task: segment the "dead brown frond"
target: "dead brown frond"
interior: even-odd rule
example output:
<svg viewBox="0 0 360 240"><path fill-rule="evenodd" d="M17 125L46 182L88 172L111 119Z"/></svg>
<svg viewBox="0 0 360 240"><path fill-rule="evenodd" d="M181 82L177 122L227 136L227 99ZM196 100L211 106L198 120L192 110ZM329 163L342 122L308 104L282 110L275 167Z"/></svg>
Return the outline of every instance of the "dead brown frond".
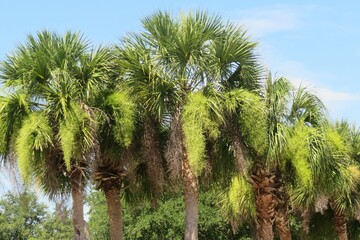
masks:
<svg viewBox="0 0 360 240"><path fill-rule="evenodd" d="M49 148L45 154L47 157L45 161L43 162L42 166L36 169L36 177L37 183L51 199L55 199L58 197L66 195L70 192L70 183L68 173L66 170L65 164L63 158L62 152L57 148Z"/></svg>
<svg viewBox="0 0 360 240"><path fill-rule="evenodd" d="M316 198L314 208L315 206L315 212L318 212L322 214L328 209L329 201L329 197L325 196L327 195L322 194L320 195Z"/></svg>

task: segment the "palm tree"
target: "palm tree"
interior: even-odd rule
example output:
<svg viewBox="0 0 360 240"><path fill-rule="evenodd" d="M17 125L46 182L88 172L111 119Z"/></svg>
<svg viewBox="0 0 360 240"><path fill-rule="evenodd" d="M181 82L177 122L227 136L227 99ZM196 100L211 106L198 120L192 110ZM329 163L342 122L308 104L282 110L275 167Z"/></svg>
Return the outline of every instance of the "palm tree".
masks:
<svg viewBox="0 0 360 240"><path fill-rule="evenodd" d="M121 86L126 88L134 101L136 102L139 114L137 115L138 120L139 130L137 136L141 150L140 153L142 161L145 165L147 178L149 182L148 189L144 191L149 195L153 206L156 206L156 201L161 195L164 183L163 150L161 143L163 142L161 130L165 128L168 123L164 123L164 119L168 117L170 101L173 101L175 91L174 84L166 79L163 74L153 61L151 54L148 50L144 41L134 35L134 39L129 38L125 38L121 46L116 46L116 71L120 73L122 81Z"/></svg>
<svg viewBox="0 0 360 240"><path fill-rule="evenodd" d="M316 211L323 212L330 207L334 216L334 225L339 239L347 239L346 215L355 210L359 203L357 193L357 186L359 179L359 169L354 160L350 156L349 151L352 151L350 132L346 124L338 125L335 129L332 125L328 124L315 128L303 125L297 125L289 144L292 152L291 156L299 166L296 175L299 180L297 184L293 184L290 191L292 200L294 207L299 207L310 213L305 216L303 227L305 237L309 232L309 223L311 216L311 212Z"/></svg>
<svg viewBox="0 0 360 240"><path fill-rule="evenodd" d="M26 44L19 46L15 54L9 55L7 59L2 65L2 78L6 87L15 89L19 93L28 95L28 105L32 104L34 110L22 123L17 135L12 135L9 142L13 144L12 148L17 155L20 171L25 180L29 180L33 175L46 192L52 196L63 193L63 190L71 190L73 202L74 239L84 239L83 198L83 193L88 163L91 159L91 154L94 143L95 133L94 117L91 109L88 104L93 96L99 93L102 87L107 82L106 67L109 52L105 49L99 49L92 52L89 51L89 44L81 35L68 32L63 37L51 32L45 31L38 33L36 37L30 35ZM4 126L6 130L12 126Z"/></svg>
<svg viewBox="0 0 360 240"><path fill-rule="evenodd" d="M299 175L306 174L298 160L287 156L290 151L288 146L295 127L300 122L305 126L316 126L322 123L324 116L324 107L319 99L305 88L300 87L297 91L287 79L281 78L273 80L269 74L260 93L260 99L255 96L242 99L253 99L249 103L237 101L233 91L229 93L227 105L236 114L231 124L237 125L237 138L243 141L241 149L246 153L244 157L237 157L245 162L241 166L246 166L243 177L242 184L238 184L245 193L251 193L248 191L249 185L245 182L250 182L254 191L257 226L257 239L274 239L273 225L274 221L281 239L291 239L291 235L288 218L289 196L287 183L289 168L294 169ZM232 199L240 199L238 204L230 200L230 204L241 210L246 205L236 206L240 204L249 204L249 196L237 197ZM232 184L229 195L238 196ZM232 147L236 157L237 148ZM239 181L234 179L235 183Z"/></svg>
<svg viewBox="0 0 360 240"><path fill-rule="evenodd" d="M339 239L348 239L347 223L347 219L352 216L355 209L359 208L360 201L358 193L359 175L359 165L358 158L360 146L359 141L360 131L345 121L335 123L336 133L340 135L340 140L334 142L334 137L331 138L332 148L334 154L333 158L339 161L338 165L339 173L336 180L337 185L331 191L329 204L334 213L334 226ZM340 153L345 152L342 158L339 158ZM342 146L337 142L343 142L344 146Z"/></svg>
<svg viewBox="0 0 360 240"><path fill-rule="evenodd" d="M233 74L237 75L236 69L254 64L255 58L253 51L255 44L248 41L243 30L231 24L223 24L219 17L214 17L202 12L184 14L178 19L172 19L168 13L159 12L142 20L145 31L142 35L133 35L123 41L125 52L135 53L139 47L143 56L137 57L137 70L131 67L133 61L127 61L124 71L126 76L125 81L133 86L139 83L136 94L146 100L144 106L147 112L151 115L158 118L164 112L166 117L164 122L170 123L168 147L166 157L172 178L182 178L183 182L186 217L185 234L185 239L198 239L198 204L199 186L198 177L202 174L205 164L206 143L207 139L216 137L218 133L218 122L221 118L216 91L218 83L228 78Z"/></svg>
<svg viewBox="0 0 360 240"><path fill-rule="evenodd" d="M133 137L136 124L135 118L136 116L136 106L129 96L127 92L119 90L109 90L105 92L98 101L98 105L96 105L100 110L98 116L98 134L96 154L97 156L93 164L93 179L98 188L103 190L105 195L107 204L110 228L110 237L112 240L119 239L123 239L122 213L121 202L121 191L128 179L129 171L133 172L132 163L135 153L133 143Z"/></svg>
<svg viewBox="0 0 360 240"><path fill-rule="evenodd" d="M288 108L292 89L292 85L287 79L279 78L273 81L270 75L266 80L263 92L263 110L265 111L258 116L251 116L257 118L259 127L254 131L251 126L243 124L243 134L245 141L249 147L254 160L250 172L250 181L254 190L256 211L257 227L257 237L260 239L274 239L273 224L276 218L277 200L277 196L281 199L279 188L282 184L281 181L281 162L283 159L282 155L286 144L287 134ZM280 226L284 227L279 232L282 239L289 239L289 229L286 213L282 217L285 222ZM246 122L246 113L243 117L242 124ZM284 232L283 236L280 234Z"/></svg>

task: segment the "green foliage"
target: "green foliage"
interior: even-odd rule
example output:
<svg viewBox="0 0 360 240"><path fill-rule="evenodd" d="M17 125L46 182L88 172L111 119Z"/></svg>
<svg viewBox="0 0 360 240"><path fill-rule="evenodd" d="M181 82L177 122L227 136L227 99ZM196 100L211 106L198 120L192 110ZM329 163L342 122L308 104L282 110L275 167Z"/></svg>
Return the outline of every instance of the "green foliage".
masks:
<svg viewBox="0 0 360 240"><path fill-rule="evenodd" d="M68 240L73 238L73 232L72 219L68 216L61 220L56 214L51 214L47 213L45 217L44 221L39 224L38 223L34 229L34 236L29 238L29 240Z"/></svg>
<svg viewBox="0 0 360 240"><path fill-rule="evenodd" d="M53 134L47 117L44 113L38 112L34 112L28 116L23 123L16 140L16 146L15 151L17 156L19 169L21 175L25 181L28 181L33 168L37 166L42 161L42 157L45 152L46 148L52 146L52 140Z"/></svg>
<svg viewBox="0 0 360 240"><path fill-rule="evenodd" d="M244 176L235 176L232 180L227 197L227 199L224 199L224 204L223 208L225 209L227 215L232 215L235 217L241 216L241 218L250 219L254 219L256 215L255 200L255 196L251 185ZM225 206L228 204L230 206Z"/></svg>
<svg viewBox="0 0 360 240"><path fill-rule="evenodd" d="M13 143L16 136L21 126L21 123L26 116L30 113L30 108L28 100L28 96L24 93L16 92L17 93L10 94L6 96L1 96L0 99L0 154L6 159L10 151L10 148Z"/></svg>
<svg viewBox="0 0 360 240"><path fill-rule="evenodd" d="M122 92L118 91L109 96L106 101L106 105L110 106L113 111L113 117L115 122L114 131L115 139L121 146L127 147L132 143L133 133L135 129L135 104L131 100L129 96L126 92Z"/></svg>
<svg viewBox="0 0 360 240"><path fill-rule="evenodd" d="M259 96L254 93L248 91L244 89L237 89L232 91L225 94L225 100L224 104L228 111L232 113L237 113L241 131L242 134L250 148L258 154L256 155L262 156L264 155L268 145L267 127L266 116L266 111L264 103Z"/></svg>
<svg viewBox="0 0 360 240"><path fill-rule="evenodd" d="M314 184L313 180L314 176L309 161L312 154L311 149L311 142L312 134L317 130L306 126L304 123L300 122L294 126L294 129L288 143L287 149L289 157L289 160L292 164L294 168L296 173L296 177L298 180L297 184L305 189L312 189Z"/></svg>
<svg viewBox="0 0 360 240"><path fill-rule="evenodd" d="M219 133L218 124L211 118L209 100L200 92L189 94L187 103L184 107L182 118L182 124L184 135L185 142L185 146L187 151L187 155L189 159L190 166L196 175L200 175L205 165L206 139L207 133L210 138L216 138Z"/></svg>
<svg viewBox="0 0 360 240"><path fill-rule="evenodd" d="M90 230L91 239L95 239L110 240L110 228L108 220L107 208L105 196L103 192L99 191L92 191L86 198L86 199L89 204L90 209L88 213L89 215L89 220L88 222Z"/></svg>
<svg viewBox="0 0 360 240"><path fill-rule="evenodd" d="M73 237L72 225L69 216L65 216L64 220L62 221L55 215L47 211L46 205L39 203L35 194L27 191L25 191L17 195L8 193L0 198L0 239L15 240L67 240Z"/></svg>
<svg viewBox="0 0 360 240"><path fill-rule="evenodd" d="M35 226L43 221L45 216L45 206L37 202L35 195L25 192L18 196L8 193L0 199L0 239L19 240L26 240L35 235L34 230Z"/></svg>
<svg viewBox="0 0 360 240"><path fill-rule="evenodd" d="M124 71L126 85L131 95L136 96L136 98L146 110L158 118L162 118L164 114L168 112L169 105L173 105L178 99L178 95L175 91L175 82L171 80L162 69L164 66L156 63L152 51L143 38L135 34L128 37L124 40L124 46L115 48L119 57L116 61L118 70L120 72Z"/></svg>
<svg viewBox="0 0 360 240"><path fill-rule="evenodd" d="M269 74L266 80L265 87L264 99L266 107L267 129L268 145L266 166L272 167L281 166L283 159L284 161L282 154L286 147L286 142L288 138L288 127L287 123L289 115L289 104L291 104L291 98L290 98L293 88L293 86L289 80L285 78L277 78L273 80L270 73Z"/></svg>
<svg viewBox="0 0 360 240"><path fill-rule="evenodd" d="M307 123L312 126L320 126L326 123L328 115L327 114L326 109L324 105L317 95L313 93L305 87L300 86L295 93L292 99L292 104L289 118L292 120L301 120Z"/></svg>
<svg viewBox="0 0 360 240"><path fill-rule="evenodd" d="M310 231L308 237L311 240L321 240L336 239L336 232L333 226L333 213L330 209L326 211L325 210L324 214L319 213L315 213L312 217L309 225L310 229Z"/></svg>
<svg viewBox="0 0 360 240"><path fill-rule="evenodd" d="M68 171L70 171L71 167L71 160L73 159L77 160L81 158L92 145L93 134L92 129L93 121L90 117L88 113L76 104L72 103L70 108L65 114L63 119L60 124L59 133L60 142L62 151L63 151L65 164Z"/></svg>
<svg viewBox="0 0 360 240"><path fill-rule="evenodd" d="M349 219L347 223L347 226L349 239L354 240L360 240L360 221L356 220L353 220Z"/></svg>
<svg viewBox="0 0 360 240"><path fill-rule="evenodd" d="M183 239L184 219L184 206L183 197L177 194L175 195L167 194L159 203L158 208L151 208L147 203L131 208L124 203L123 215L124 235L126 239L142 240L140 239ZM245 226L239 230L237 234L233 234L230 224L223 219L218 204L218 197L216 193L212 192L200 193L199 208L199 239L212 239L216 240L225 239L250 239L250 232L248 226ZM91 192L89 202L91 208L89 221L90 231L93 239L109 239L109 226L106 218L107 214L105 198L102 192Z"/></svg>

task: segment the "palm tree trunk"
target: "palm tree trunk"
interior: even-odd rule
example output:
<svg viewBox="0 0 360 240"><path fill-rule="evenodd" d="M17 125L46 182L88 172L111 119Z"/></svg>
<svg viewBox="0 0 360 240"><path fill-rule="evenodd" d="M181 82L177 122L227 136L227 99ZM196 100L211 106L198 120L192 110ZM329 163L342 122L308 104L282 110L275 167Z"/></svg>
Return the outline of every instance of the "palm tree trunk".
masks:
<svg viewBox="0 0 360 240"><path fill-rule="evenodd" d="M277 198L277 202L275 219L275 223L277 231L281 240L291 240L292 238L291 234L289 221L288 216L288 211L289 197L286 191L281 175L280 170L278 170L276 176L276 183L275 183Z"/></svg>
<svg viewBox="0 0 360 240"><path fill-rule="evenodd" d="M183 174L184 190L185 212L186 212L185 225L185 235L184 240L198 240L198 200L199 196L198 185L198 180L196 176L191 169L187 157L185 157L183 161L182 170Z"/></svg>
<svg viewBox="0 0 360 240"><path fill-rule="evenodd" d="M313 212L309 209L305 209L301 215L301 238L302 240L306 240L310 231L310 224L312 213Z"/></svg>
<svg viewBox="0 0 360 240"><path fill-rule="evenodd" d="M332 209L334 214L334 218L333 219L336 232L339 240L346 240L348 239L347 232L347 222L346 218L344 214L341 210L337 209L333 200L330 200L330 205Z"/></svg>
<svg viewBox="0 0 360 240"><path fill-rule="evenodd" d="M334 214L334 219L335 229L337 233L338 237L339 240L346 240L348 239L347 232L347 223L346 218L344 214L339 212L340 211L335 211Z"/></svg>
<svg viewBox="0 0 360 240"><path fill-rule="evenodd" d="M233 147L235 162L235 166L237 171L242 174L246 173L247 164L246 163L246 152L247 148L240 133L242 133L241 132L237 123L237 120L235 116L231 116L230 118L232 118L232 123L229 128L228 131L230 137L231 143L232 149Z"/></svg>
<svg viewBox="0 0 360 240"><path fill-rule="evenodd" d="M278 203L278 206L276 212L275 222L277 230L281 240L290 240L292 239L291 234L289 221L288 216L288 206L287 202L280 202L282 203Z"/></svg>
<svg viewBox="0 0 360 240"><path fill-rule="evenodd" d="M122 212L121 202L120 195L121 189L121 185L119 179L109 179L111 180L106 180L106 181L103 186L103 190L106 198L108 213L110 229L110 239L113 240L122 240L123 238Z"/></svg>
<svg viewBox="0 0 360 240"><path fill-rule="evenodd" d="M150 181L151 193L151 203L152 207L157 207L157 201L160 197L162 193L164 182L164 171L162 162L162 158L159 140L160 138L157 131L158 129L158 124L152 116L148 116L145 118L144 125L143 148L143 156L146 160L147 170L147 174Z"/></svg>
<svg viewBox="0 0 360 240"><path fill-rule="evenodd" d="M257 236L259 240L270 240L274 239L273 224L275 216L276 199L273 193L275 189L273 185L274 185L275 174L270 174L266 173L262 166L258 166L256 173L252 174L253 185L255 193L255 199L257 219Z"/></svg>
<svg viewBox="0 0 360 240"><path fill-rule="evenodd" d="M84 200L83 191L84 187L83 184L83 180L81 170L77 168L75 168L72 173L70 177L71 179L72 193L73 209L73 214L74 236L74 240L84 240L84 223L83 204Z"/></svg>

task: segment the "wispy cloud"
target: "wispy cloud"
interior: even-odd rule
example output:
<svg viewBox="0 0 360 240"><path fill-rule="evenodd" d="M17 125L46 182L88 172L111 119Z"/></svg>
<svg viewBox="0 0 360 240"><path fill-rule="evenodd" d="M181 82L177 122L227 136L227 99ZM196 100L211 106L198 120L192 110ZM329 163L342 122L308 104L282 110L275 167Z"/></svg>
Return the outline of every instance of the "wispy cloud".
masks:
<svg viewBox="0 0 360 240"><path fill-rule="evenodd" d="M338 91L326 88L317 88L316 91L322 99L329 102L350 101L360 101L360 92L359 94L355 94L347 92Z"/></svg>
<svg viewBox="0 0 360 240"><path fill-rule="evenodd" d="M278 46L271 42L272 33L280 34L286 36L292 36L293 30L302 31L307 26L312 26L313 22L308 20L313 19L314 13L324 12L323 8L315 5L294 5L288 4L286 5L276 5L260 7L242 10L237 13L237 17L233 19L247 28L250 34L257 38L261 37L259 52L261 56L261 62L271 70L275 75L287 77L290 80L297 86L301 85L307 87L319 96L327 107L332 118L345 118L360 124L360 112L353 110L357 109L360 103L360 92L353 87L349 88L349 84L344 84L339 79L338 73L332 69L326 70L323 68L314 68L311 63L307 64L304 60L299 60L285 54L281 45ZM307 48L303 45L297 43L297 50L302 47ZM358 55L359 49L353 49ZM351 29L344 29L344 31L351 31ZM343 26L337 26L337 29ZM313 54L309 51L309 55Z"/></svg>
<svg viewBox="0 0 360 240"><path fill-rule="evenodd" d="M294 7L278 5L273 6L248 9L239 12L239 17L238 22L246 27L250 33L256 36L262 36L270 33L289 30L296 29L300 24L299 13L299 9Z"/></svg>

